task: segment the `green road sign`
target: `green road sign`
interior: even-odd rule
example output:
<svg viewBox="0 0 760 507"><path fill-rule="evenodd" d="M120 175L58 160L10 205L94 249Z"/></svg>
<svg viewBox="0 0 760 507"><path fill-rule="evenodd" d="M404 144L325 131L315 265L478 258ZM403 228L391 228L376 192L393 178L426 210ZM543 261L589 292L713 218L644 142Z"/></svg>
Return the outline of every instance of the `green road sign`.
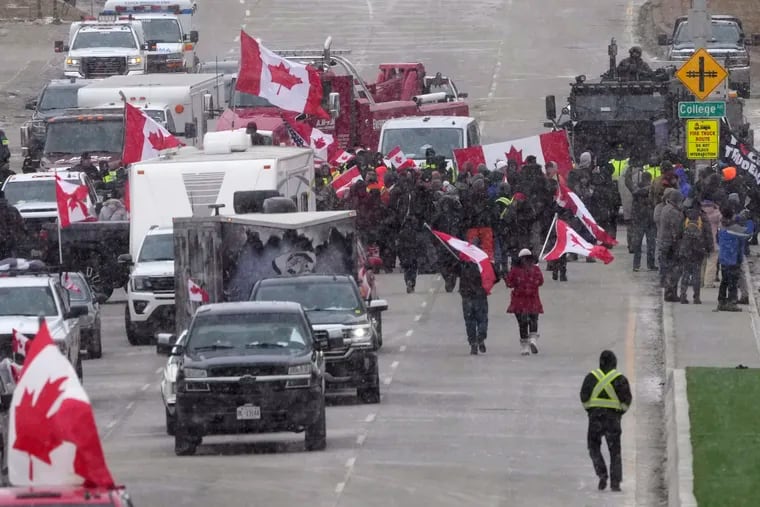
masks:
<svg viewBox="0 0 760 507"><path fill-rule="evenodd" d="M725 116L726 106L725 102L721 101L712 101L710 102L679 102L678 106L679 118L720 118Z"/></svg>

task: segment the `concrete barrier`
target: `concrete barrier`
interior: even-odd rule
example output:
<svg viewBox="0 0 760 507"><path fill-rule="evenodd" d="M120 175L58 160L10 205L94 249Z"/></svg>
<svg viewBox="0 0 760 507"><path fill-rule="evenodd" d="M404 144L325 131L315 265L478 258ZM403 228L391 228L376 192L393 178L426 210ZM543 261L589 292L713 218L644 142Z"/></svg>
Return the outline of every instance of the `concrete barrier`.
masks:
<svg viewBox="0 0 760 507"><path fill-rule="evenodd" d="M689 406L687 397L685 371L681 369L674 369L669 373L666 386L665 401L665 419L667 450L666 477L668 488L668 507L697 507L697 502L693 492L693 460L690 433Z"/></svg>

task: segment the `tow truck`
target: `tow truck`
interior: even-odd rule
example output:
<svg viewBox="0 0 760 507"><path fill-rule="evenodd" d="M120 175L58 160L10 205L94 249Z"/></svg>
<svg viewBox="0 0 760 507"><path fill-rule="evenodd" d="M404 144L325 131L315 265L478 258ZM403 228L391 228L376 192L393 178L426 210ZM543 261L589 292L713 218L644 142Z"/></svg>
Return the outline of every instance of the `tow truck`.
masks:
<svg viewBox="0 0 760 507"><path fill-rule="evenodd" d="M645 162L652 153L661 155L668 151L678 154L683 152L685 145L685 133L684 122L678 117L678 102L695 101L694 97L675 76L676 67L671 65L655 69L648 80L622 80L617 73L617 43L613 38L607 50L610 58L609 69L596 80L587 80L585 75L577 76L571 86L567 105L563 107L558 118L555 97L551 95L546 97L546 116L549 121L543 124L547 128L567 130L573 155L576 160L583 151L591 150L598 155L599 160L608 160L616 144L621 143L629 150L629 155ZM727 104L726 120L731 130L747 144L752 145L753 133L744 115L744 101L736 96L736 92L729 92L724 99Z"/></svg>
<svg viewBox="0 0 760 507"><path fill-rule="evenodd" d="M351 50L331 50L332 38L328 36L322 50L274 50L278 55L292 61L313 66L320 74L324 93L323 106L330 114L330 119L321 119L305 116L299 119L333 136L341 148L346 149L358 145L373 147L378 145L381 128L388 119L412 116L469 116L469 106L464 100L468 94L460 92L453 81L439 73L433 76L427 75L423 63L380 63L378 77L374 83L366 83L348 58ZM260 132L272 138L272 145L293 144L280 114L281 110L261 97L234 91L228 109L220 116L216 130L234 130L246 127L249 122L255 122Z"/></svg>

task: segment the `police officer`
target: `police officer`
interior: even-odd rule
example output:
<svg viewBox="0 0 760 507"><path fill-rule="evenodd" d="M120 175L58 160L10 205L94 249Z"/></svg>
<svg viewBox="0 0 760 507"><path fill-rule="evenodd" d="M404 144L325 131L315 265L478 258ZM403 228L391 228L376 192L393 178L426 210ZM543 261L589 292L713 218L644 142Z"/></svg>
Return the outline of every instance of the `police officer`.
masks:
<svg viewBox="0 0 760 507"><path fill-rule="evenodd" d="M622 143L618 143L615 148L615 152L611 159L608 161L608 165L611 166L612 172L612 179L617 182L625 173L629 165L629 157L626 156L624 147Z"/></svg>
<svg viewBox="0 0 760 507"><path fill-rule="evenodd" d="M632 397L628 381L625 376L616 370L617 360L615 354L609 350L605 350L600 355L599 368L590 372L585 378L580 391L580 399L587 412L589 421L587 437L588 450L596 473L599 479L598 490L605 490L609 478L612 491L620 491L620 484L622 480L621 431L621 419L632 403ZM606 439L610 455L610 464L609 475L601 449L602 436Z"/></svg>
<svg viewBox="0 0 760 507"><path fill-rule="evenodd" d="M632 46L629 51L629 57L624 59L619 63L617 71L620 78L626 80L643 80L650 79L653 73L650 67L642 58L642 50L640 46Z"/></svg>
<svg viewBox="0 0 760 507"><path fill-rule="evenodd" d="M75 171L81 172L85 172L89 178L93 181L100 181L101 177L100 172L97 167L93 164L91 156L89 152L84 152L81 156L78 164L72 168Z"/></svg>

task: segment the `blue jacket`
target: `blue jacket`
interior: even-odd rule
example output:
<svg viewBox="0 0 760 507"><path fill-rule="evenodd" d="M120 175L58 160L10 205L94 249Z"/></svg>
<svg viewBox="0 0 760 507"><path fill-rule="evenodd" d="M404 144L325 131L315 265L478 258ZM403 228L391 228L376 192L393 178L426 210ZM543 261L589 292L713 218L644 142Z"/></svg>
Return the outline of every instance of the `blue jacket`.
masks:
<svg viewBox="0 0 760 507"><path fill-rule="evenodd" d="M717 234L717 238L719 249L719 264L722 266L735 266L740 265L743 259L744 245L746 241L750 236L747 232L747 228L735 225L727 227L721 225Z"/></svg>

